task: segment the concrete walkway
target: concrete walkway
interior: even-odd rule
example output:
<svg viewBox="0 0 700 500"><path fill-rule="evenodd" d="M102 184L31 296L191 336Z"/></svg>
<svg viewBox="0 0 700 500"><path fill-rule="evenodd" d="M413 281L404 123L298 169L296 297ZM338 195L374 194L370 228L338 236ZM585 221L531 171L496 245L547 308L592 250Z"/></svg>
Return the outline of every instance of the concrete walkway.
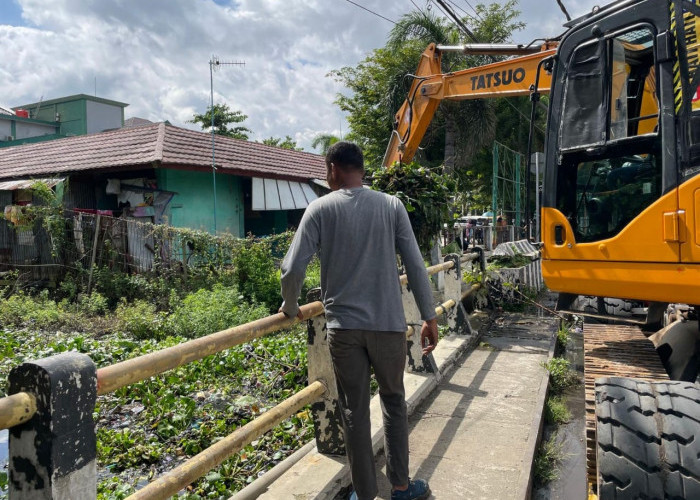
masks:
<svg viewBox="0 0 700 500"><path fill-rule="evenodd" d="M440 342L435 352L435 359L440 372L439 377L411 374L405 376L410 429L410 475L429 480L434 499L527 499L530 491L531 467L537 443L549 376L542 365L553 353L555 335L558 325L556 318L534 314L507 313L476 327L483 334L472 337L449 337ZM324 456L312 450L264 491L259 499L292 498L296 500L312 500L346 499L349 491L349 470L345 456ZM382 448L381 414L377 396L371 405L374 450ZM390 499L390 487L385 475L383 455L380 451L377 461L380 499Z"/></svg>
<svg viewBox="0 0 700 500"><path fill-rule="evenodd" d="M455 370L448 374L410 417L410 474L428 480L435 499L525 499L529 493L530 470L538 436L548 376L541 364L548 359L558 323L552 319L510 314L497 320L482 338L479 346L459 360ZM390 486L386 478L382 455L378 461L381 499L390 499Z"/></svg>

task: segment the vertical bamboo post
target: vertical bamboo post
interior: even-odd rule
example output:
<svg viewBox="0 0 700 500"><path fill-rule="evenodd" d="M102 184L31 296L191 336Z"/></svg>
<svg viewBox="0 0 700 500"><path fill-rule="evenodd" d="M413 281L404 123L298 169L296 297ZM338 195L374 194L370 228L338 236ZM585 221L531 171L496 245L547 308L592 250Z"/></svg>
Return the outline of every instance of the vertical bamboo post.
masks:
<svg viewBox="0 0 700 500"><path fill-rule="evenodd" d="M96 257L99 238L99 234L101 226L101 215L97 213L95 224L95 232L93 242L92 254L91 257L89 274L87 291L88 295L91 293L91 287L94 268Z"/></svg>
<svg viewBox="0 0 700 500"><path fill-rule="evenodd" d="M188 274L187 265L187 244L186 240L183 238L181 239L182 253L182 261L183 279L186 283L187 281Z"/></svg>

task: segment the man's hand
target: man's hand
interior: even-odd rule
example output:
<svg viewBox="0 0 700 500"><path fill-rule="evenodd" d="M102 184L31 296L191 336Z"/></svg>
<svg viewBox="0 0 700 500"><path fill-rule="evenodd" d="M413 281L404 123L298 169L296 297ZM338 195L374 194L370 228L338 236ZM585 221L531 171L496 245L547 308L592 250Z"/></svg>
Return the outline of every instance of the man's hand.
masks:
<svg viewBox="0 0 700 500"><path fill-rule="evenodd" d="M305 320L302 312L299 308L298 314L297 312L296 317L297 318L301 321ZM283 313L288 319L290 317L287 313L283 311L281 307L280 307L278 311L279 313Z"/></svg>
<svg viewBox="0 0 700 500"><path fill-rule="evenodd" d="M424 355L430 353L436 347L438 340L437 319L435 318L424 322L421 329L421 333L420 337L421 341L422 351Z"/></svg>

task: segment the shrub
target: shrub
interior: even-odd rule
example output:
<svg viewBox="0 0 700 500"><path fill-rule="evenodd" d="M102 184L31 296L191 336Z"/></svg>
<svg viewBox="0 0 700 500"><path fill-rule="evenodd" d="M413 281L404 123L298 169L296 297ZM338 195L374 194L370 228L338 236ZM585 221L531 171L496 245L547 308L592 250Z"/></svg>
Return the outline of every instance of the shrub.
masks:
<svg viewBox="0 0 700 500"><path fill-rule="evenodd" d="M570 332L568 325L564 324L561 324L559 329L557 332L557 342L556 342L558 350L565 350L569 342L569 338Z"/></svg>
<svg viewBox="0 0 700 500"><path fill-rule="evenodd" d="M20 292L0 300L0 324L8 326L18 326L29 325L41 329L62 324L62 311L58 304L52 300L48 298L48 291L44 290L38 296L33 296Z"/></svg>
<svg viewBox="0 0 700 500"><path fill-rule="evenodd" d="M444 221L449 219L449 205L444 202L452 197L455 187L455 183L452 177L421 166L415 162L407 164L397 162L386 168L374 171L372 175L372 189L395 195L405 205L415 236L422 251L427 254L432 246L436 235L441 231Z"/></svg>
<svg viewBox="0 0 700 500"><path fill-rule="evenodd" d="M270 312L276 312L281 302L280 291L280 271L272 252L272 244L270 239L262 239L256 240L249 238L239 250L236 260L236 279L240 292L248 302L266 303Z"/></svg>
<svg viewBox="0 0 700 500"><path fill-rule="evenodd" d="M265 306L249 303L234 285L227 287L216 284L212 290L202 289L185 297L175 309L169 319L169 329L172 333L188 337L199 337L242 324L267 316L269 312Z"/></svg>
<svg viewBox="0 0 700 500"><path fill-rule="evenodd" d="M579 381L575 372L570 369L570 362L562 358L553 358L542 365L549 371L551 387L554 394L559 394L568 388L575 386Z"/></svg>
<svg viewBox="0 0 700 500"><path fill-rule="evenodd" d="M138 339L160 338L165 336L167 331L164 327L164 321L165 315L156 311L156 306L143 300L137 300L130 304L124 301L120 303L115 312L119 331L133 336Z"/></svg>
<svg viewBox="0 0 700 500"><path fill-rule="evenodd" d="M98 292L93 292L92 294L80 296L79 303L80 308L86 313L91 316L100 315L104 315L108 309L108 302L106 298Z"/></svg>

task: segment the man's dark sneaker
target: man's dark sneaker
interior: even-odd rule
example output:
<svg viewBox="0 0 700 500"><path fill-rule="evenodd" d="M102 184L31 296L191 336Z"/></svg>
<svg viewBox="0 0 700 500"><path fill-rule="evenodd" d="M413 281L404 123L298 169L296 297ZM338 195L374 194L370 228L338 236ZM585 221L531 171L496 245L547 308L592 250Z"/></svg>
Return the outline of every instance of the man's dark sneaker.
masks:
<svg viewBox="0 0 700 500"><path fill-rule="evenodd" d="M408 489L403 491L397 490L393 490L391 494L391 500L422 500L427 499L431 492L428 484L426 481L419 479L409 481Z"/></svg>

